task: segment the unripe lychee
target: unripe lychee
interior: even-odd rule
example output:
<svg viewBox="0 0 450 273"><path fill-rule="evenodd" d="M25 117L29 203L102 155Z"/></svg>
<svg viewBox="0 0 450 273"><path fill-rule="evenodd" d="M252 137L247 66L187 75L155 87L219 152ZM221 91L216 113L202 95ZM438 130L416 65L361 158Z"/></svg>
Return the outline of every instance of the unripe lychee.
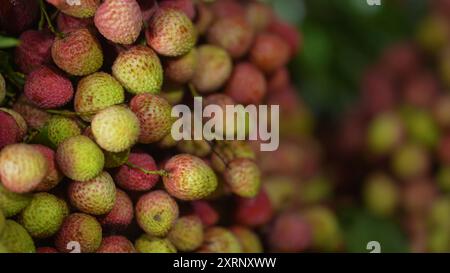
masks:
<svg viewBox="0 0 450 273"><path fill-rule="evenodd" d="M33 191L42 181L46 177L48 169L48 164L46 158L36 149L32 145L22 144L13 144L7 146L1 150L0 157L0 179L3 185L10 191L18 193L25 193Z"/></svg>
<svg viewBox="0 0 450 273"><path fill-rule="evenodd" d="M168 234L168 238L176 248L180 251L186 252L195 250L202 245L203 239L203 226L201 221L198 216L186 216L178 219Z"/></svg>
<svg viewBox="0 0 450 273"><path fill-rule="evenodd" d="M295 182L296 181L289 177L275 176L264 179L263 186L275 211L279 211L284 209L292 204L295 196L298 191Z"/></svg>
<svg viewBox="0 0 450 273"><path fill-rule="evenodd" d="M247 228L240 226L234 226L230 228L231 231L239 241L242 247L243 253L263 253L263 248L261 240L257 234L251 230Z"/></svg>
<svg viewBox="0 0 450 273"><path fill-rule="evenodd" d="M219 216L218 212L206 201L200 200L199 201L195 201L191 203L194 212L201 220L204 226L207 227L213 226L217 224L219 220Z"/></svg>
<svg viewBox="0 0 450 273"><path fill-rule="evenodd" d="M290 58L290 49L288 45L278 36L274 34L266 33L261 34L257 35L253 46L250 52L250 56L251 62L264 72L268 74L275 72L278 69L286 65Z"/></svg>
<svg viewBox="0 0 450 273"><path fill-rule="evenodd" d="M177 143L177 149L182 153L190 154L201 158L208 156L211 152L211 147L209 143L205 140L204 139L200 140L182 140Z"/></svg>
<svg viewBox="0 0 450 273"><path fill-rule="evenodd" d="M242 247L238 239L234 235L234 234L227 229L220 227L211 227L206 230L204 237L204 242L201 248L200 247L200 252L205 253L242 253Z"/></svg>
<svg viewBox="0 0 450 273"><path fill-rule="evenodd" d="M0 243L11 253L35 253L36 249L33 240L24 227L12 220L7 220L4 230L2 234L0 234Z"/></svg>
<svg viewBox="0 0 450 273"><path fill-rule="evenodd" d="M312 233L312 247L317 251L324 251L328 252L333 251L338 251L340 246L343 242L343 238L336 215L329 209L325 207L318 206L316 207L312 207L308 209L304 212L304 217L311 227Z"/></svg>
<svg viewBox="0 0 450 273"><path fill-rule="evenodd" d="M391 163L392 168L394 172L399 178L407 180L417 178L427 174L430 168L430 159L428 154L426 150L422 147L411 143L406 144L401 146L394 152Z"/></svg>
<svg viewBox="0 0 450 273"><path fill-rule="evenodd" d="M148 93L156 93L160 92L163 80L163 69L159 58L153 50L145 46L136 46L119 54L112 67L113 76L118 80L127 91L133 94Z"/></svg>
<svg viewBox="0 0 450 273"><path fill-rule="evenodd" d="M74 17L81 18L86 18L94 16L95 12L100 4L100 0L78 0L75 4L71 1L61 0L46 0L50 3L63 13Z"/></svg>
<svg viewBox="0 0 450 273"><path fill-rule="evenodd" d="M384 174L380 173L376 173L368 178L364 186L363 192L363 196L365 204L370 211L376 215L384 217L390 216L394 213L397 208L399 201L399 191L395 183L391 178Z"/></svg>
<svg viewBox="0 0 450 273"><path fill-rule="evenodd" d="M269 242L270 246L273 251L280 252L301 252L306 250L311 245L312 241L312 232L311 227L307 221L303 217L297 213L289 212L285 212L279 216L276 220L272 229L270 233Z"/></svg>
<svg viewBox="0 0 450 273"><path fill-rule="evenodd" d="M80 245L82 253L91 253L96 251L100 247L102 239L102 229L100 225L95 218L89 215L81 213L75 213L68 216L64 221L56 237L55 242L56 247L60 252L67 253L72 250L67 248L70 246L69 242L78 242Z"/></svg>
<svg viewBox="0 0 450 273"><path fill-rule="evenodd" d="M103 215L110 212L114 206L116 197L116 188L112 177L106 172L102 172L100 175L88 181L82 182L73 181L68 188L68 194L71 204L82 212L94 215Z"/></svg>
<svg viewBox="0 0 450 273"><path fill-rule="evenodd" d="M21 43L16 47L15 51L14 60L18 67L23 73L27 74L31 72L35 69L42 65L49 64L51 61L51 48L54 40L54 36L50 32L44 31L30 30L23 32L19 38Z"/></svg>
<svg viewBox="0 0 450 273"><path fill-rule="evenodd" d="M230 187L232 192L242 197L251 198L255 197L259 192L261 184L261 174L259 168L256 163L251 160L243 158L235 159L229 163L225 171L224 176L226 182Z"/></svg>
<svg viewBox="0 0 450 273"><path fill-rule="evenodd" d="M152 236L165 236L170 230L177 219L179 214L179 209L177 204L174 199L165 192L161 190L153 191L142 196L137 203L135 208L136 212L136 218L139 226L148 234Z"/></svg>
<svg viewBox="0 0 450 273"><path fill-rule="evenodd" d="M31 202L22 212L19 218L20 222L33 238L47 238L52 236L57 233L63 222L64 218L64 213L59 200L56 196L46 193L36 193Z"/></svg>
<svg viewBox="0 0 450 273"><path fill-rule="evenodd" d="M104 155L101 149L91 140L87 136L79 136L71 137L59 145L57 151L57 162L60 169L65 175L73 180L80 181L87 181L99 175L104 166Z"/></svg>
<svg viewBox="0 0 450 273"><path fill-rule="evenodd" d="M126 237L122 236L111 236L103 238L100 248L97 251L97 253L136 253L136 250L132 242L129 241Z"/></svg>
<svg viewBox="0 0 450 273"><path fill-rule="evenodd" d="M25 95L21 95L16 102L12 105L13 110L20 114L26 122L28 126L34 129L41 129L48 121L51 117L51 115L45 111L39 108L34 105L27 99Z"/></svg>
<svg viewBox="0 0 450 273"><path fill-rule="evenodd" d="M60 32L64 33L68 33L78 29L86 28L90 28L93 24L93 19L91 18L78 18L67 15L63 13L59 13L57 19L57 27Z"/></svg>
<svg viewBox="0 0 450 273"><path fill-rule="evenodd" d="M216 175L212 169L200 158L186 154L180 154L173 157L165 164L164 169L168 172L168 176L163 176L164 185L169 194L181 200L198 200L206 197L216 190L218 184Z"/></svg>
<svg viewBox="0 0 450 273"><path fill-rule="evenodd" d="M251 1L253 2L248 3L246 7L246 18L249 23L252 27L255 32L260 32L266 30L272 20L274 15L273 11L269 5L261 2L255 1Z"/></svg>
<svg viewBox="0 0 450 273"><path fill-rule="evenodd" d="M150 236L146 234L145 234L136 240L135 245L136 250L140 253L175 253L177 252L175 247L168 239L164 238L159 238Z"/></svg>
<svg viewBox="0 0 450 273"><path fill-rule="evenodd" d="M76 121L73 119L61 116L54 116L47 122L47 130L48 138L56 148L64 141L69 138L76 136L81 135L81 130Z"/></svg>
<svg viewBox="0 0 450 273"><path fill-rule="evenodd" d="M78 83L77 89L74 100L74 107L76 112L83 113L95 112L106 108L110 106L121 104L124 102L125 98L124 90L120 83L109 74L103 72L99 72L90 75L80 80ZM82 119L90 120L89 116Z"/></svg>
<svg viewBox="0 0 450 273"><path fill-rule="evenodd" d="M69 74L77 76L82 76L90 74L100 69L103 63L103 55L101 46L95 37L91 34L89 30L83 28L67 33L64 37L55 39L52 48L52 54L53 60L57 66Z"/></svg>
<svg viewBox="0 0 450 273"><path fill-rule="evenodd" d="M148 24L149 26L146 32L146 37L148 45L154 49L159 54L164 56L175 57L187 54L195 45L197 39L197 35L192 21L182 12L178 10L169 8L159 8L152 16Z"/></svg>
<svg viewBox="0 0 450 273"><path fill-rule="evenodd" d="M143 23L143 17L138 3L134 0L106 0L101 4L96 13L94 19L95 25L101 34L107 39L119 44L133 44L137 39L141 31Z"/></svg>
<svg viewBox="0 0 450 273"><path fill-rule="evenodd" d="M134 217L134 209L133 204L131 200L127 194L123 191L119 189L116 189L116 196L114 205L111 211L105 215L99 218L99 222L101 223L102 227L111 229L116 230L123 230L127 228L131 223Z"/></svg>
<svg viewBox="0 0 450 273"><path fill-rule="evenodd" d="M243 17L235 16L233 17L225 17L217 20L211 27L208 32L207 38L209 43L219 46L223 48L229 53L232 58L236 59L240 58L246 54L249 50L252 44L254 35L252 28Z"/></svg>
<svg viewBox="0 0 450 273"><path fill-rule="evenodd" d="M250 63L241 63L236 65L234 69L225 91L233 100L240 104L248 105L249 104L255 104L257 105L261 103L265 96L267 91L267 84L264 76L261 72L257 67Z"/></svg>
<svg viewBox="0 0 450 273"><path fill-rule="evenodd" d="M377 155L383 155L391 151L401 142L403 135L403 125L400 119L395 114L389 113L383 113L376 117L375 117L369 125L367 138L368 144L370 151Z"/></svg>
<svg viewBox="0 0 450 273"><path fill-rule="evenodd" d="M130 148L137 143L140 132L140 124L138 119L134 113L129 109L123 106L111 106L101 111L94 116L91 125L92 132L98 145L109 152L121 152Z"/></svg>
<svg viewBox="0 0 450 273"><path fill-rule="evenodd" d="M255 227L263 225L269 222L272 218L274 213L272 205L268 197L267 193L262 189L257 196L253 198L238 198L235 216L236 221L241 224L246 226Z"/></svg>
<svg viewBox="0 0 450 273"><path fill-rule="evenodd" d="M160 9L161 8L170 8L175 9L181 11L191 20L195 19L196 13L196 8L194 4L194 1L190 0L162 0L159 4Z"/></svg>
<svg viewBox="0 0 450 273"><path fill-rule="evenodd" d="M115 177L117 184L121 187L127 190L134 191L147 191L153 188L159 180L159 176L152 174L146 174L140 170L135 168L132 168L126 165L122 165L119 169ZM127 161L132 164L148 171L153 171L157 170L157 166L155 161L149 154L143 153L131 153Z"/></svg>
<svg viewBox="0 0 450 273"><path fill-rule="evenodd" d="M173 58L167 59L164 63L164 69L165 77L171 81L179 84L183 84L189 82L193 78L197 65L198 56L197 50L194 48L186 54L180 57Z"/></svg>
<svg viewBox="0 0 450 273"><path fill-rule="evenodd" d="M436 122L430 112L426 111L416 108L408 108L404 110L403 114L406 130L412 141L422 145L426 147L433 148L437 145L440 138L440 131L438 127Z"/></svg>
<svg viewBox="0 0 450 273"><path fill-rule="evenodd" d="M4 214L7 218L14 216L20 212L31 202L32 196L31 194L20 194L12 192L8 190L0 183L0 210L2 210Z"/></svg>
<svg viewBox="0 0 450 273"><path fill-rule="evenodd" d="M232 61L229 55L226 51L219 47L211 45L204 45L198 48L198 61L197 66L192 82L197 91L201 93L210 93L222 87L232 74Z"/></svg>
<svg viewBox="0 0 450 273"><path fill-rule="evenodd" d="M130 105L131 110L133 111L140 121L140 131L139 142L142 143L147 144L156 142L160 140L165 136L170 133L172 123L171 110L172 109L170 105L166 100L159 96L150 94L141 94L136 96L131 100Z"/></svg>
<svg viewBox="0 0 450 273"><path fill-rule="evenodd" d="M45 146L41 145L32 145L36 149L46 158L48 167L47 175L35 189L35 191L48 191L56 187L63 178L63 176L57 167L55 152L51 149Z"/></svg>

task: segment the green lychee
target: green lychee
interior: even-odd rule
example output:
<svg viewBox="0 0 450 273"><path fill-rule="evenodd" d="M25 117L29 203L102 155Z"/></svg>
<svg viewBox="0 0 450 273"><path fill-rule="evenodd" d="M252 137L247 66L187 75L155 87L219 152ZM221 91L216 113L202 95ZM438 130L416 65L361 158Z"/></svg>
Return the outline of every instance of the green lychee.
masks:
<svg viewBox="0 0 450 273"><path fill-rule="evenodd" d="M403 135L403 125L401 121L398 116L392 113L383 113L373 119L373 120L369 126L367 138L368 144L370 151L377 155L382 155L386 154L391 151L401 142Z"/></svg>
<svg viewBox="0 0 450 273"><path fill-rule="evenodd" d="M81 130L77 122L73 119L61 116L54 116L47 122L47 134L49 139L56 148L60 144L65 140L71 137L81 135Z"/></svg>
<svg viewBox="0 0 450 273"><path fill-rule="evenodd" d="M197 216L186 216L178 219L168 234L168 238L176 248L180 251L186 252L193 251L200 247L203 241L203 225L200 218Z"/></svg>
<svg viewBox="0 0 450 273"><path fill-rule="evenodd" d="M203 140L182 140L177 143L177 148L180 152L188 154L191 154L198 157L204 157L208 156L211 152L212 151L211 146L206 140L202 139Z"/></svg>
<svg viewBox="0 0 450 273"><path fill-rule="evenodd" d="M229 163L225 171L224 175L226 183L230 186L232 192L242 197L248 198L252 198L256 196L259 192L261 185L261 174L259 168L256 163L251 160L243 158L235 159Z"/></svg>
<svg viewBox="0 0 450 273"><path fill-rule="evenodd" d="M6 224L3 232L0 236L0 243L7 249L9 253L35 253L36 249L33 240L24 227L12 220L6 220Z"/></svg>
<svg viewBox="0 0 450 273"><path fill-rule="evenodd" d="M307 222L311 225L312 229L312 244L313 248L317 251L334 252L338 251L341 246L343 242L343 235L340 228L336 215L329 209L321 206L313 207L308 209L304 212L304 216Z"/></svg>
<svg viewBox="0 0 450 273"><path fill-rule="evenodd" d="M56 158L61 171L68 177L76 181L87 181L99 175L104 166L104 155L101 149L91 140L88 137L80 135L80 136L71 137L63 142L58 146Z"/></svg>
<svg viewBox="0 0 450 273"><path fill-rule="evenodd" d="M189 82L193 77L197 66L198 56L197 50L194 48L186 54L180 57L175 58L171 58L164 61L164 69L165 77L171 81L175 83L182 84Z"/></svg>
<svg viewBox="0 0 450 273"><path fill-rule="evenodd" d="M177 253L176 249L173 245L168 239L164 238L162 238L152 237L146 234L145 234L136 240L135 245L136 250L141 253Z"/></svg>
<svg viewBox="0 0 450 273"><path fill-rule="evenodd" d="M380 173L376 173L369 177L364 186L363 193L364 202L366 206L370 211L376 215L385 217L393 214L397 208L400 200L399 191L395 183L391 178L384 174Z"/></svg>
<svg viewBox="0 0 450 273"><path fill-rule="evenodd" d="M20 212L31 202L32 196L31 194L20 194L9 191L0 183L0 210L2 210L4 214L7 218L14 216Z"/></svg>
<svg viewBox="0 0 450 273"><path fill-rule="evenodd" d="M242 247L243 252L246 253L261 253L263 252L263 248L261 240L257 234L250 229L247 228L242 226L234 226L230 228L231 231L236 237L239 241Z"/></svg>
<svg viewBox="0 0 450 273"><path fill-rule="evenodd" d="M203 246L201 247L200 252L207 253L241 253L243 249L239 241L234 234L225 228L219 227L211 227L206 230L205 233Z"/></svg>
<svg viewBox="0 0 450 273"><path fill-rule="evenodd" d="M24 119L29 127L36 129L41 129L48 121L51 117L51 115L45 111L36 107L27 99L25 95L21 95L16 102L12 105L13 110L20 114Z"/></svg>
<svg viewBox="0 0 450 273"><path fill-rule="evenodd" d="M407 180L421 177L427 174L430 168L430 160L428 152L422 146L411 143L406 143L398 148L394 153L391 159L391 165L394 172L397 176L399 178Z"/></svg>
<svg viewBox="0 0 450 273"><path fill-rule="evenodd" d="M272 204L274 210L279 211L287 207L293 203L295 195L298 192L295 184L295 180L289 177L277 176L265 178L263 183L263 187L265 190Z"/></svg>
<svg viewBox="0 0 450 273"><path fill-rule="evenodd" d="M25 120L22 115L15 111L8 108L0 108L0 111L4 112L8 114L14 119L17 124L20 134L19 138L22 139L26 135L28 128L27 124Z"/></svg>

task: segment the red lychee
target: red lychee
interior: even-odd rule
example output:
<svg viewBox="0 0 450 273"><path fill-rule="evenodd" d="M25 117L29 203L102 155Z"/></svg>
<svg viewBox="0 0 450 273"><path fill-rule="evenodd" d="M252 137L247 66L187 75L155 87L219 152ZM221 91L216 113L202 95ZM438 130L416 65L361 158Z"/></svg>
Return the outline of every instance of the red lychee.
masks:
<svg viewBox="0 0 450 273"><path fill-rule="evenodd" d="M241 63L235 66L233 73L229 81L225 92L237 103L246 105L250 104L254 104L256 105L262 102L266 93L267 89L267 84L264 76L261 72L257 67L250 63Z"/></svg>
<svg viewBox="0 0 450 273"><path fill-rule="evenodd" d="M31 72L42 65L49 64L51 61L51 48L53 43L54 37L51 33L46 31L41 31L30 30L23 32L19 38L20 42L19 46L15 49L15 53L14 60L21 72L27 74Z"/></svg>
<svg viewBox="0 0 450 273"><path fill-rule="evenodd" d="M263 225L267 223L272 219L273 215L273 207L267 194L265 190L261 190L259 194L254 198L241 198L241 197L237 199L237 206L235 216L237 222L243 225L254 227Z"/></svg>
<svg viewBox="0 0 450 273"><path fill-rule="evenodd" d="M122 165L119 169L115 177L118 185L123 188L127 190L136 191L147 191L153 188L159 180L159 175L146 174L140 170L136 168L131 168L126 165ZM156 164L153 158L149 154L143 153L131 153L128 158L128 162L132 164L148 171L152 171L157 170Z"/></svg>

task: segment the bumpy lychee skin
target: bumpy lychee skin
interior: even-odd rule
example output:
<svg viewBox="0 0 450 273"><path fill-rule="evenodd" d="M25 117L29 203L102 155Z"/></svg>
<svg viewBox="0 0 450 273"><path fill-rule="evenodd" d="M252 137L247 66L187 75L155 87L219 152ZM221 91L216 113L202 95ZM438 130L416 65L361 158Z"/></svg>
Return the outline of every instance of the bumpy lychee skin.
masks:
<svg viewBox="0 0 450 273"><path fill-rule="evenodd" d="M129 241L126 237L122 236L111 236L103 238L100 248L97 251L97 253L136 253L136 250L132 242Z"/></svg>
<svg viewBox="0 0 450 273"><path fill-rule="evenodd" d="M175 83L182 84L189 82L193 78L197 65L198 56L197 51L194 47L193 49L186 54L180 57L167 59L164 63L164 69L165 77L171 81Z"/></svg>
<svg viewBox="0 0 450 273"><path fill-rule="evenodd" d="M123 103L125 99L124 90L120 83L109 74L102 72L97 72L86 77L80 80L78 84L76 94L75 93L74 105L75 111L81 113L87 113L102 110L110 106L121 104Z"/></svg>
<svg viewBox="0 0 450 273"><path fill-rule="evenodd" d="M198 63L192 82L197 91L201 93L210 93L222 87L231 75L232 71L232 59L226 51L219 47L211 45L204 45L198 48Z"/></svg>
<svg viewBox="0 0 450 273"><path fill-rule="evenodd" d="M254 198L238 198L235 216L237 222L243 225L251 227L255 227L263 225L267 223L272 219L274 212L273 207L267 194L264 190L261 190L259 194Z"/></svg>
<svg viewBox="0 0 450 273"><path fill-rule="evenodd" d="M63 13L74 17L81 18L86 18L94 16L95 13L100 4L100 0L80 0L75 4L69 2L71 1L61 0L46 0L53 5Z"/></svg>
<svg viewBox="0 0 450 273"><path fill-rule="evenodd" d="M211 27L208 32L207 38L209 43L219 46L225 49L230 55L234 59L240 58L246 54L249 50L252 44L254 35L252 28L243 17L234 16L232 17L228 17L222 18L216 21Z"/></svg>
<svg viewBox="0 0 450 273"><path fill-rule="evenodd" d="M164 56L175 57L187 54L195 45L197 38L196 32L192 21L182 12L178 10L169 8L159 8L151 18L149 22L149 26L146 32L146 37L148 45L154 49L159 54Z"/></svg>
<svg viewBox="0 0 450 273"><path fill-rule="evenodd" d="M76 181L87 181L99 175L104 166L104 155L101 149L91 140L88 137L79 135L66 140L58 146L56 158L61 171L68 177Z"/></svg>
<svg viewBox="0 0 450 273"><path fill-rule="evenodd" d="M286 212L278 217L271 231L269 239L269 243L273 251L282 252L301 252L306 250L311 245L312 241L312 233L310 225L307 222L302 216L296 213Z"/></svg>
<svg viewBox="0 0 450 273"><path fill-rule="evenodd" d="M257 234L252 231L252 230L245 227L239 226L234 226L230 228L231 231L236 237L239 241L242 247L244 253L261 253L263 252L263 248L261 240Z"/></svg>
<svg viewBox="0 0 450 273"><path fill-rule="evenodd" d="M422 146L411 143L407 143L397 148L393 155L391 159L391 164L393 171L398 178L407 180L417 178L427 174L430 168L430 159L426 149L425 150Z"/></svg>
<svg viewBox="0 0 450 273"><path fill-rule="evenodd" d="M136 212L136 218L139 226L148 234L152 236L165 236L172 227L179 215L179 209L177 204L174 199L165 192L161 190L157 190L144 195L140 198L135 208Z"/></svg>
<svg viewBox="0 0 450 273"><path fill-rule="evenodd" d="M122 84L127 91L133 94L150 93L158 93L161 88L163 80L163 69L159 58L153 50L145 46L136 46L119 54L112 67L113 76Z"/></svg>
<svg viewBox="0 0 450 273"><path fill-rule="evenodd" d="M39 129L43 127L47 123L51 116L50 114L43 110L42 110L34 105L27 99L25 95L22 94L14 104L13 103L12 109L21 115L26 122L29 127L35 129Z"/></svg>
<svg viewBox="0 0 450 273"><path fill-rule="evenodd" d="M200 247L203 241L203 226L201 221L198 216L186 216L178 219L168 234L168 238L177 249L184 252L193 251Z"/></svg>
<svg viewBox="0 0 450 273"><path fill-rule="evenodd" d="M137 39L142 29L143 19L139 4L134 0L106 0L99 7L95 15L94 21L97 28L102 35L109 40L115 43L124 44L133 44Z"/></svg>
<svg viewBox="0 0 450 273"><path fill-rule="evenodd" d="M22 115L15 111L8 108L0 108L0 112L2 112L6 113L12 117L15 121L19 130L19 139L22 140L25 136L27 133L28 127L26 122Z"/></svg>
<svg viewBox="0 0 450 273"><path fill-rule="evenodd" d="M81 130L78 125L76 121L73 119L61 116L53 116L48 122L47 124L48 138L54 145L56 147L68 138L76 136L81 135Z"/></svg>
<svg viewBox="0 0 450 273"><path fill-rule="evenodd" d="M220 227L212 227L205 230L204 241L203 245L200 249L200 252L205 253L242 253L242 247L238 239L227 229Z"/></svg>
<svg viewBox="0 0 450 273"><path fill-rule="evenodd" d="M111 211L105 215L99 218L99 222L101 223L102 227L111 229L116 230L123 230L127 228L131 223L134 217L134 209L133 204L131 200L127 194L123 191L119 189L116 189L116 196L114 205Z"/></svg>
<svg viewBox="0 0 450 273"><path fill-rule="evenodd" d="M69 74L76 76L82 76L90 74L97 71L103 65L103 53L100 45L96 38L92 35L88 29L83 28L68 33L62 38L56 38L52 47L52 54L53 60L57 66Z"/></svg>
<svg viewBox="0 0 450 273"><path fill-rule="evenodd" d="M20 194L12 192L8 190L1 184L0 185L0 210L2 210L5 216L5 217L9 218L13 216L14 216L20 212L30 203L32 198L31 194Z"/></svg>
<svg viewBox="0 0 450 273"><path fill-rule="evenodd" d="M140 131L139 142L142 143L147 144L156 142L160 140L165 136L170 133L172 123L171 110L171 106L166 100L159 96L150 94L141 94L136 96L131 100L130 105L131 110L133 111L138 118L140 123Z"/></svg>
<svg viewBox="0 0 450 273"><path fill-rule="evenodd" d="M198 200L206 197L216 190L218 184L217 177L213 170L200 158L186 154L180 154L173 157L165 164L164 168L168 173L168 175L163 177L164 186L169 193L170 194L175 197L182 200Z"/></svg>
<svg viewBox="0 0 450 273"><path fill-rule="evenodd" d="M18 67L23 73L27 74L31 72L35 69L42 65L47 64L51 62L51 48L54 40L54 36L50 33L46 31L30 30L23 32L19 38L20 40L20 44L15 50L14 60Z"/></svg>
<svg viewBox="0 0 450 273"><path fill-rule="evenodd" d="M93 19L91 18L78 18L67 15L63 13L59 13L61 14L58 14L57 21L56 20L58 30L63 33L67 33L78 29L91 27L93 24Z"/></svg>
<svg viewBox="0 0 450 273"><path fill-rule="evenodd" d="M91 253L97 251L101 244L102 238L102 229L100 225L95 218L89 215L81 213L75 213L68 216L64 221L56 237L55 241L55 245L59 252L68 253L73 249L68 249L70 242L78 242L80 245L82 253Z"/></svg>
<svg viewBox="0 0 450 273"><path fill-rule="evenodd" d="M229 81L225 92L235 101L240 104L248 105L249 104L260 104L264 98L266 94L267 90L267 83L265 78L263 74L257 67L250 63L241 63L236 65L233 71L233 73Z"/></svg>
<svg viewBox="0 0 450 273"><path fill-rule="evenodd" d="M253 46L250 52L250 58L252 62L264 72L269 74L286 65L290 58L290 49L288 45L281 38L276 35L269 33L263 33L258 35L257 35Z"/></svg>
<svg viewBox="0 0 450 273"><path fill-rule="evenodd" d="M35 191L43 192L44 191L48 191L56 187L63 178L62 174L59 170L57 166L55 152L51 149L45 146L41 145L32 145L36 149L46 158L48 167L47 175L35 189Z"/></svg>
<svg viewBox="0 0 450 273"><path fill-rule="evenodd" d="M94 116L91 125L92 132L98 145L109 152L121 152L130 148L137 143L140 132L140 124L138 119L134 113L129 109L123 106L111 106L101 111Z"/></svg>
<svg viewBox="0 0 450 273"><path fill-rule="evenodd" d="M123 165L119 169L115 177L118 185L123 188L127 190L134 191L147 191L153 188L159 180L159 175L147 174L138 169ZM157 170L157 166L155 160L149 154L143 153L131 153L129 157L128 162L141 168L148 171L153 171Z"/></svg>
<svg viewBox="0 0 450 273"><path fill-rule="evenodd" d="M25 144L14 144L4 147L0 154L0 179L5 187L10 191L18 193L25 193L33 191L41 182L47 174L48 168L48 164L46 158L36 149L33 146Z"/></svg>
<svg viewBox="0 0 450 273"><path fill-rule="evenodd" d="M59 200L56 196L46 193L35 194L31 202L22 212L19 218L20 222L33 238L47 238L57 233L63 222L64 218L64 213Z"/></svg>
<svg viewBox="0 0 450 273"><path fill-rule="evenodd" d="M16 121L12 116L7 113L3 111L0 111L0 124L2 124L2 130L0 130L0 149L8 145L20 142L22 140L21 137L22 136L21 131Z"/></svg>
<svg viewBox="0 0 450 273"><path fill-rule="evenodd" d="M73 181L68 188L68 194L71 204L82 212L94 215L103 215L110 212L114 206L116 197L116 188L112 177L106 172L102 172L100 175L88 181L82 182Z"/></svg>
<svg viewBox="0 0 450 273"><path fill-rule="evenodd" d="M256 196L259 192L261 185L261 174L259 168L256 163L251 160L243 158L238 158L231 161L225 171L224 176L226 182L231 188L232 192L242 197L251 198Z"/></svg>
<svg viewBox="0 0 450 273"><path fill-rule="evenodd" d="M140 253L176 253L177 251L175 247L168 239L164 238L159 238L150 236L146 234L145 234L136 240L135 245L136 250Z"/></svg>
<svg viewBox="0 0 450 273"><path fill-rule="evenodd" d="M164 8L170 8L175 9L181 11L191 20L195 19L196 13L196 8L194 4L194 1L190 0L164 0L159 3L159 7Z"/></svg>
<svg viewBox="0 0 450 273"><path fill-rule="evenodd" d="M0 241L3 246L11 253L35 253L36 249L33 240L24 227L12 220L6 220L5 228L2 234L0 234Z"/></svg>

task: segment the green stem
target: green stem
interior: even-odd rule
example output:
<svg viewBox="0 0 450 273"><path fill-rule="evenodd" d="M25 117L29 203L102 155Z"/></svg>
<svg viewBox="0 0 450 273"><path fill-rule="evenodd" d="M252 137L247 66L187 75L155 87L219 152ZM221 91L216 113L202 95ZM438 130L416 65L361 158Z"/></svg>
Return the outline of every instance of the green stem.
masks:
<svg viewBox="0 0 450 273"><path fill-rule="evenodd" d="M165 177L166 177L170 174L165 170L155 170L153 171L147 170L132 163L128 162L127 161L126 165L131 168L139 170L148 175L157 175Z"/></svg>
<svg viewBox="0 0 450 273"><path fill-rule="evenodd" d="M50 31L56 36L60 38L63 37L63 34L57 31L55 27L53 25L51 19L47 13L45 5L44 0L39 0L40 7L41 13L41 18L39 24L39 30L42 30L44 24L44 20L46 22Z"/></svg>

